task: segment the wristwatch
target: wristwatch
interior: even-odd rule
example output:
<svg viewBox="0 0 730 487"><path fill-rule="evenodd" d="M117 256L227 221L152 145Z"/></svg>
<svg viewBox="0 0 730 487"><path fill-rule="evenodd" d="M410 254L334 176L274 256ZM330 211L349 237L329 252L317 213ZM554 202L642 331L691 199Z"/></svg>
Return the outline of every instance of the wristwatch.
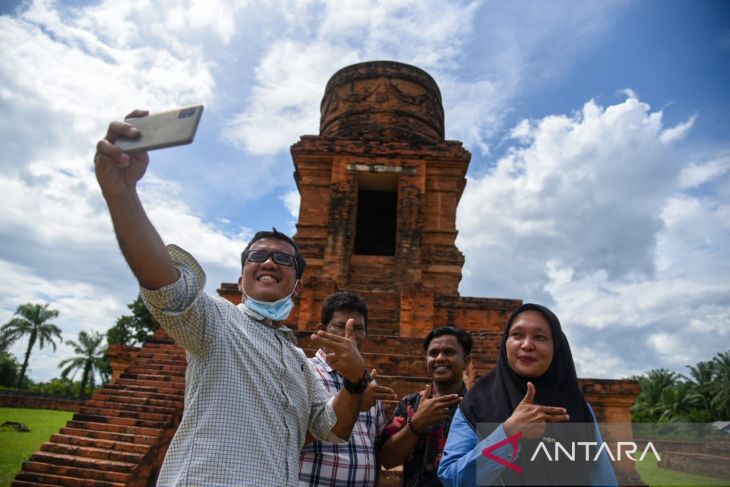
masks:
<svg viewBox="0 0 730 487"><path fill-rule="evenodd" d="M354 394L359 394L365 391L370 383L371 379L370 373L366 369L362 377L359 382L354 383L350 381L345 377L343 383L344 381L344 387L349 393Z"/></svg>

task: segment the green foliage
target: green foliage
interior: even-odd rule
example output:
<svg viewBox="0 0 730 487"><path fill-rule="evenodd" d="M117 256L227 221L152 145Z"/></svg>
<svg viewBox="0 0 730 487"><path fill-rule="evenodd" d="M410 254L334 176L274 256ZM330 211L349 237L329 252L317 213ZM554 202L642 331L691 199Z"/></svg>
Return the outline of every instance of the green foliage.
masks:
<svg viewBox="0 0 730 487"><path fill-rule="evenodd" d="M720 353L710 361L698 363L694 366L688 366L690 376L685 376L663 369L654 369L641 376L637 377L641 390L632 409L632 421L637 422L684 422L693 423L726 420L730 418L730 351Z"/></svg>
<svg viewBox="0 0 730 487"><path fill-rule="evenodd" d="M31 392L35 392L50 396L73 397L79 397L81 389L81 381L74 381L68 378L55 378L47 382L32 383L27 389Z"/></svg>
<svg viewBox="0 0 730 487"><path fill-rule="evenodd" d="M59 316L59 312L48 308L48 304L43 305L27 303L19 306L14 314L14 318L0 328L0 341L9 345L27 335L28 343L17 382L18 389L22 389L32 349L38 340L39 349L43 349L47 341L56 351L56 344L53 337L61 341L61 329L48 321Z"/></svg>
<svg viewBox="0 0 730 487"><path fill-rule="evenodd" d="M4 352L0 352L0 386L9 387L16 384L19 371L20 365L12 354L2 351Z"/></svg>
<svg viewBox="0 0 730 487"><path fill-rule="evenodd" d="M132 311L132 315L124 315L118 318L115 325L107 331L107 342L110 344L120 344L134 346L140 346L150 339L159 325L154 319L144 304L140 295L134 301L127 306Z"/></svg>
<svg viewBox="0 0 730 487"><path fill-rule="evenodd" d="M0 432L0 486L6 486L10 485L14 477L20 472L22 464L46 441L72 418L73 412L32 409L9 408L0 408L0 424L9 421L21 422L30 428L30 433L23 433L12 431L6 431Z"/></svg>
<svg viewBox="0 0 730 487"><path fill-rule="evenodd" d="M67 340L66 344L72 346L77 355L59 362L59 367L66 367L62 370L61 377L65 379L71 374L81 371L82 375L79 394L80 399L86 391L87 383L93 392L95 384L95 375L100 374L103 383L109 378L104 376L104 367L109 364L105 361L106 353L106 347L102 345L104 339L103 335L97 332L90 334L82 330L78 336L78 343L72 340Z"/></svg>

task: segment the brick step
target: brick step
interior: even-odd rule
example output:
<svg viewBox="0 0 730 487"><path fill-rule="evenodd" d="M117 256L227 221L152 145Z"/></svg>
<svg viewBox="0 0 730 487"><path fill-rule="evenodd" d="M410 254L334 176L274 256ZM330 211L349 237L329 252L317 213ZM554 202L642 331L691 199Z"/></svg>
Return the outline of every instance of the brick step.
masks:
<svg viewBox="0 0 730 487"><path fill-rule="evenodd" d="M52 484L40 483L36 481L22 481L14 480L10 485L13 487L56 487L60 484Z"/></svg>
<svg viewBox="0 0 730 487"><path fill-rule="evenodd" d="M158 364L148 363L141 366L134 362L126 370L126 372L133 373L153 373L176 374L180 374L184 376L186 368L186 363L171 365L173 364Z"/></svg>
<svg viewBox="0 0 730 487"><path fill-rule="evenodd" d="M82 404L86 407L94 407L102 409L122 410L123 411L143 413L153 413L162 415L169 414L179 414L182 404L176 404L164 407L160 406L155 406L143 404L128 403L124 403L114 400L107 400L91 399Z"/></svg>
<svg viewBox="0 0 730 487"><path fill-rule="evenodd" d="M84 421L71 420L67 424L67 428L73 428L91 430L132 435L137 435L150 436L156 439L160 432L160 428L153 428L137 426L128 426L124 425Z"/></svg>
<svg viewBox="0 0 730 487"><path fill-rule="evenodd" d="M11 487L21 487L32 486L41 487L50 486L57 487L61 486L66 487L125 487L126 484L121 482L113 482L93 479L84 477L80 478L48 474L40 472L29 472L23 471L16 476L14 481Z"/></svg>
<svg viewBox="0 0 730 487"><path fill-rule="evenodd" d="M125 409L119 409L103 408L96 406L88 406L85 404L79 408L78 414L103 416L111 418L121 418L154 422L168 423L173 420L175 414L167 413L162 414L158 413L143 412L133 411Z"/></svg>
<svg viewBox="0 0 730 487"><path fill-rule="evenodd" d="M183 376L169 375L156 374L148 372L149 373L131 373L127 371L120 375L120 378L127 380L131 380L156 383L166 387L184 387L185 383L184 374Z"/></svg>
<svg viewBox="0 0 730 487"><path fill-rule="evenodd" d="M170 426L170 421L155 421L140 419L109 416L94 414L88 414L76 413L73 417L73 421L84 421L98 423L148 428L157 429L164 429Z"/></svg>
<svg viewBox="0 0 730 487"><path fill-rule="evenodd" d="M186 360L161 360L152 358L138 357L133 360L129 365L129 367L134 367L144 371L151 370L155 370L151 368L157 366L170 367L185 367L187 364Z"/></svg>
<svg viewBox="0 0 730 487"><path fill-rule="evenodd" d="M150 449L150 445L146 444L123 441L118 441L82 436L63 434L55 434L51 436L50 441L57 444L63 444L84 447L98 448L123 452L134 453L142 455L146 454Z"/></svg>
<svg viewBox="0 0 730 487"><path fill-rule="evenodd" d="M48 442L41 445L40 451L51 453L71 456L79 458L84 458L128 463L133 464L139 464L144 457L144 453L137 453L118 451L102 448L87 446L71 445L63 443L56 443Z"/></svg>
<svg viewBox="0 0 730 487"><path fill-rule="evenodd" d="M23 472L16 477L23 481L24 474L39 474L45 476L54 476L62 478L61 483L55 484L64 486L83 485L75 482L81 482L93 479L97 481L104 482L115 483L125 485L132 475L115 471L108 471L103 464L96 465L102 469L91 468L80 466L59 465L44 461L37 461L33 459L23 463ZM37 453L32 456L40 455Z"/></svg>
<svg viewBox="0 0 730 487"><path fill-rule="evenodd" d="M60 434L69 436L80 437L85 437L91 440L97 439L130 444L134 444L151 446L156 444L157 440L156 436L108 431L104 431L74 426L67 426L60 429Z"/></svg>
<svg viewBox="0 0 730 487"><path fill-rule="evenodd" d="M101 470L107 472L117 472L122 473L126 476L131 475L131 471L136 467L136 463L97 459L82 457L72 455L38 451L31 455L30 460L32 462L44 463L52 465L85 468L96 470Z"/></svg>
<svg viewBox="0 0 730 487"><path fill-rule="evenodd" d="M151 394L147 391L135 391L119 388L112 384L107 386L93 395L91 399L97 399L103 401L112 401L127 404L148 405L162 407L180 407L183 402L183 396L175 395Z"/></svg>
<svg viewBox="0 0 730 487"><path fill-rule="evenodd" d="M145 342L144 347L152 349L155 348L167 349L178 350L182 350L181 346L175 344L175 341L163 332L165 338L160 341L157 336L151 340Z"/></svg>
<svg viewBox="0 0 730 487"><path fill-rule="evenodd" d="M149 350L145 347L138 352L135 360L141 360L146 362L150 362L154 364L169 365L179 365L186 362L186 356L184 351L178 352L176 351L172 353L165 351L153 350Z"/></svg>
<svg viewBox="0 0 730 487"><path fill-rule="evenodd" d="M180 393L184 390L184 386L182 384L178 385L171 383L162 383L153 380L149 381L144 380L121 378L121 377L116 381L116 385L133 390L144 391L152 393L159 393L172 395L176 395Z"/></svg>
<svg viewBox="0 0 730 487"><path fill-rule="evenodd" d="M109 385L104 388L123 391L140 392L156 399L163 399L174 400L182 397L184 390L182 387L156 387L157 384L153 382L145 384L143 381L138 381L119 378L116 383Z"/></svg>

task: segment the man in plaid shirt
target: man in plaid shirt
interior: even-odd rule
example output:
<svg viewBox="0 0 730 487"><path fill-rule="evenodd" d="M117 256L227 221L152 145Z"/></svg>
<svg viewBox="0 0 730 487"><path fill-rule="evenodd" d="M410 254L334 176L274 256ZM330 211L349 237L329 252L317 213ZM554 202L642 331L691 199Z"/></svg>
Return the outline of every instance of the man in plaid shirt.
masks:
<svg viewBox="0 0 730 487"><path fill-rule="evenodd" d="M361 411L348 443L339 444L316 440L307 443L301 452L299 486L375 486L379 464L376 458L375 444L385 424L385 420L382 399L396 400L397 396L392 389L371 382L364 395ZM368 310L365 300L357 294L346 292L340 292L328 296L323 303L321 322L320 327L331 333L344 336L346 323L350 318L354 320L354 330L358 348L361 352L366 336ZM316 374L324 385L329 394L334 395L343 387L343 378L332 366L327 359L325 350L319 348L314 357L309 359ZM377 371L373 370L371 376L375 376Z"/></svg>

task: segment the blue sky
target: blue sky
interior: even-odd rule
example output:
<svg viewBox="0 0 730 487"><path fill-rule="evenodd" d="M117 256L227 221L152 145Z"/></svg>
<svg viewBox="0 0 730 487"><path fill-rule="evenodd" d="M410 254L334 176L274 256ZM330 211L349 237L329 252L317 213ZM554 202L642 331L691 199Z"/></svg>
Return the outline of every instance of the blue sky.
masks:
<svg viewBox="0 0 730 487"><path fill-rule="evenodd" d="M82 330L106 331L136 295L136 285L120 254L91 168L94 148L109 122L140 106L155 111L201 102L207 106L194 144L152 153L151 167L140 189L145 206L164 239L193 251L208 272L208 290L237 279L239 250L253 230L273 226L293 232L299 208L289 148L301 135L318 133L319 105L327 80L337 69L356 62L385 59L417 65L434 76L443 94L447 139L461 140L473 155L466 189L457 213L458 245L467 257L460 291L463 296L508 297L544 303L558 312L571 342L581 377L620 378L662 366L678 371L730 348L730 70L730 5L723 1L371 1L250 1L197 0L4 2L0 8L0 145L0 192L5 196L0 221L0 324L8 321L21 302L48 302L62 313L57 322L71 340ZM33 352L30 376L44 381L58 374L57 363L71 351L63 344L55 354L49 349ZM11 348L20 358L24 342Z"/></svg>

